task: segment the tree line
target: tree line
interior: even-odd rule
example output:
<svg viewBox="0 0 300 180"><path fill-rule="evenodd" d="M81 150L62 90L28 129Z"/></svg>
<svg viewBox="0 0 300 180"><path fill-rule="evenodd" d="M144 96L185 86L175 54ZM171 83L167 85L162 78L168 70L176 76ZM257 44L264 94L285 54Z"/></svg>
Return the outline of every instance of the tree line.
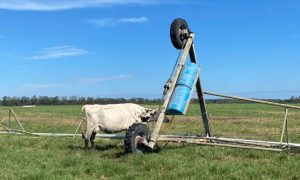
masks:
<svg viewBox="0 0 300 180"><path fill-rule="evenodd" d="M57 96L51 97L45 96L19 97L12 97L4 96L0 101L0 105L5 106L13 106L34 105L74 105L95 104L107 104L128 103L147 104L158 103L162 101L159 99L155 99L135 98L126 99L124 98L102 98L96 97L98 98L90 97L81 97L73 96L67 97L65 96L61 97Z"/></svg>
<svg viewBox="0 0 300 180"><path fill-rule="evenodd" d="M57 96L51 97L46 96L18 97L12 97L4 96L0 101L0 106L12 106L35 105L73 105L96 104L110 104L125 103L148 104L156 104L163 103L161 99L136 98L128 98L130 99L122 98L116 98L82 97L73 96L67 97L65 96L61 97ZM300 96L298 97L293 96L288 99L262 99L279 103L300 103ZM208 103L246 103L243 101L227 99L206 99L207 104ZM195 99L192 99L191 102L195 103L199 100Z"/></svg>

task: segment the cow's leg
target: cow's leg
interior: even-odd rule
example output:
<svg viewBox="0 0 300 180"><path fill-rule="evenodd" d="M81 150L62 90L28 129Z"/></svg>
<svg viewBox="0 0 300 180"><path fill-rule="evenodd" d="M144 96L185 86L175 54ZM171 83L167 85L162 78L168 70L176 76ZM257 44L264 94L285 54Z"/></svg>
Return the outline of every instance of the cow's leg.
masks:
<svg viewBox="0 0 300 180"><path fill-rule="evenodd" d="M85 149L87 149L89 148L89 144L93 131L86 131L86 132L82 134L83 139L84 137Z"/></svg>
<svg viewBox="0 0 300 180"><path fill-rule="evenodd" d="M87 149L88 147L88 140L86 138L85 133L82 133L82 137L84 141L85 145L85 147L83 148Z"/></svg>
<svg viewBox="0 0 300 180"><path fill-rule="evenodd" d="M84 138L85 144L85 149L88 149L89 145L89 140L85 139Z"/></svg>
<svg viewBox="0 0 300 180"><path fill-rule="evenodd" d="M90 139L91 144L91 148L94 148L95 142L96 132L93 132Z"/></svg>
<svg viewBox="0 0 300 180"><path fill-rule="evenodd" d="M91 148L94 148L96 135L100 130L100 127L96 127L93 131L90 138L91 146Z"/></svg>

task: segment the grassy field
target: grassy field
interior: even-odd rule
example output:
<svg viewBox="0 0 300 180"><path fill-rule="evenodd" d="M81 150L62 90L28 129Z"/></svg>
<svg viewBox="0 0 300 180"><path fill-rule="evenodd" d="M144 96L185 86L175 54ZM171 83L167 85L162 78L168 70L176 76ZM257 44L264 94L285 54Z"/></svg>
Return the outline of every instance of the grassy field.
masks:
<svg viewBox="0 0 300 180"><path fill-rule="evenodd" d="M124 155L123 140L97 140L95 150L83 150L83 140L79 138L61 138L18 136L0 135L0 179L300 179L300 154L268 152L264 151L214 147L184 144L170 144L157 153L142 155L138 154ZM270 106L251 104L208 104L208 113L216 136L270 140L279 140L284 114L284 109ZM33 108L12 107L26 130L32 132L54 132L73 133L81 117L81 106L41 106ZM203 134L203 128L199 114L198 105L191 105L187 116L177 116L171 124L164 124L162 129L164 134ZM289 120L290 141L300 143L300 111L290 111ZM0 107L0 119L7 113L8 107ZM16 123L12 123L11 127L16 127ZM160 146L165 145L160 142Z"/></svg>

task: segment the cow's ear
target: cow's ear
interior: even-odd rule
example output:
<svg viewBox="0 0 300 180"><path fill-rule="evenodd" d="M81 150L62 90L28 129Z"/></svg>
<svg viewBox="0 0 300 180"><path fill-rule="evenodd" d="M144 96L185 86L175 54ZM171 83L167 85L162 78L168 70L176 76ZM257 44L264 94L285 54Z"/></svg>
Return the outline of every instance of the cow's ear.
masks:
<svg viewBox="0 0 300 180"><path fill-rule="evenodd" d="M155 115L155 111L153 111L151 112L150 113L151 116Z"/></svg>
<svg viewBox="0 0 300 180"><path fill-rule="evenodd" d="M152 115L152 116L157 114L158 111L156 110L152 110L150 114Z"/></svg>

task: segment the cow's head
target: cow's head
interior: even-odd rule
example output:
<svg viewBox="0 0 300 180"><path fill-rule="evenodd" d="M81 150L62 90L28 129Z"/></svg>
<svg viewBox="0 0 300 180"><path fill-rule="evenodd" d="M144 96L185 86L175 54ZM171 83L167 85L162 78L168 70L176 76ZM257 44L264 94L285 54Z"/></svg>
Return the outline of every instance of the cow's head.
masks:
<svg viewBox="0 0 300 180"><path fill-rule="evenodd" d="M146 122L157 121L160 113L159 109L153 109L155 110L151 109L145 108L145 111L141 113L143 114L140 115L141 120L144 122ZM163 121L163 122L168 123L166 122L170 122L169 118L167 118L166 115Z"/></svg>

